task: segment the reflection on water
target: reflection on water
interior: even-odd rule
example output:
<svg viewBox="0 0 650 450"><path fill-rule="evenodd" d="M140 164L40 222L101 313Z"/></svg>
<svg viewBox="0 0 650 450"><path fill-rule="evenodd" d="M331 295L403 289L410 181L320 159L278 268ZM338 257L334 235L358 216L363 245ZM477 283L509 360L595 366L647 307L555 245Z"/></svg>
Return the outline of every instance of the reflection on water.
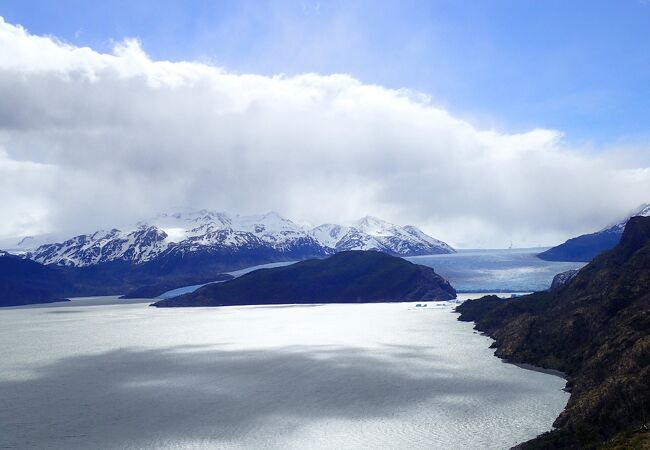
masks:
<svg viewBox="0 0 650 450"><path fill-rule="evenodd" d="M148 308L145 303L122 304L114 298L86 299L40 307L0 310L0 424L0 448L262 448L285 449L324 448L431 448L504 449L547 430L567 401L563 379L505 364L493 356L489 338L473 332L471 324L458 322L451 303L437 303L418 308L413 304L320 305L309 307L248 307L165 309ZM51 314L56 311L70 311L76 314Z"/></svg>
<svg viewBox="0 0 650 450"><path fill-rule="evenodd" d="M550 286L553 276L563 271L582 268L586 263L564 262L554 262L541 260L535 256L546 248L536 249L480 250L459 250L456 254L422 256L405 258L415 263L433 267L435 271L448 280L459 292L494 291L508 292L545 290Z"/></svg>

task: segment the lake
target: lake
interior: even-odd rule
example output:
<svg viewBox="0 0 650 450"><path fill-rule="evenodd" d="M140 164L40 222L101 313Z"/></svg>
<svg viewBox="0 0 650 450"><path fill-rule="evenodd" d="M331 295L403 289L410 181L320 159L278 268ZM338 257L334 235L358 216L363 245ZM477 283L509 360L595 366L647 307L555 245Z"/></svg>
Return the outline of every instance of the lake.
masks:
<svg viewBox="0 0 650 450"><path fill-rule="evenodd" d="M149 301L106 298L75 299L71 302L0 310L0 448L50 448L263 449L505 449L547 430L568 401L562 378L509 365L494 357L490 339L474 332L470 323L458 322L451 302L429 303L426 309L411 303L160 309L147 307Z"/></svg>

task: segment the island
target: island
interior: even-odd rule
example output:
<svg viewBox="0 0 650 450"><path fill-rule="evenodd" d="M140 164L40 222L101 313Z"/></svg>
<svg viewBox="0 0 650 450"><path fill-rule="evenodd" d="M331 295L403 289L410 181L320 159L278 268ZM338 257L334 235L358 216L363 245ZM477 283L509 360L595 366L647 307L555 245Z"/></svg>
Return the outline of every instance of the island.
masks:
<svg viewBox="0 0 650 450"><path fill-rule="evenodd" d="M344 303L395 302L449 300L457 297L454 288L431 268L409 262L404 259L376 251L344 251L323 259L311 259L283 267L260 269L224 283L207 285L189 294L156 302L151 306L162 307L184 307L275 304Z"/></svg>

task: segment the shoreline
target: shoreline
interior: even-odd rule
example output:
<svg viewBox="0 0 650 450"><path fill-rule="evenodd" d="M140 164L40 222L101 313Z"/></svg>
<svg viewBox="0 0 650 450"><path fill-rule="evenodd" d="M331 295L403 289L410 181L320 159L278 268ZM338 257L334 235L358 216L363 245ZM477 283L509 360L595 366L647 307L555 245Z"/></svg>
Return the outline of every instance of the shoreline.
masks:
<svg viewBox="0 0 650 450"><path fill-rule="evenodd" d="M568 375L561 371L554 369L549 369L537 366L527 363L521 363L509 361L505 359L500 358L504 363L513 365L523 369L546 374L556 376L563 379L568 382Z"/></svg>
<svg viewBox="0 0 650 450"><path fill-rule="evenodd" d="M548 369L528 363L515 362L496 355L496 347L493 356L501 360L505 364L510 364L523 369L555 376L561 378L566 381L563 391L569 394L569 397L565 406L558 417L565 411L567 406L573 395L571 391L567 387L569 380L568 375L561 371L554 369ZM530 441L536 439L545 434L554 430L555 429L552 425L550 429L545 433L541 433L527 441L521 442L508 450L519 450L523 449L525 444ZM495 338L489 333L477 329L477 320L469 320L473 325L474 330L480 334L490 338L493 342L496 342ZM454 311L458 316L457 320L460 320L460 313L455 308Z"/></svg>

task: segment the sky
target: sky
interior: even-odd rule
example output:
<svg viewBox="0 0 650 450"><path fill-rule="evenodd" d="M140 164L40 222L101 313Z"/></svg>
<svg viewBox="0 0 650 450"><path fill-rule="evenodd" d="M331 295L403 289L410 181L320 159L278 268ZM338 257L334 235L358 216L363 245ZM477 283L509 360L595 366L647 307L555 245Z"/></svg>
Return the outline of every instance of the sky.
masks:
<svg viewBox="0 0 650 450"><path fill-rule="evenodd" d="M370 213L398 223L414 223L437 238L461 247L484 247L552 245L574 235L599 229L650 198L650 2L643 0L595 1L330 1L183 1L100 2L0 1L0 238L57 231L73 233L135 222L163 210L193 207L251 213L275 210L292 219L313 222L346 222Z"/></svg>

